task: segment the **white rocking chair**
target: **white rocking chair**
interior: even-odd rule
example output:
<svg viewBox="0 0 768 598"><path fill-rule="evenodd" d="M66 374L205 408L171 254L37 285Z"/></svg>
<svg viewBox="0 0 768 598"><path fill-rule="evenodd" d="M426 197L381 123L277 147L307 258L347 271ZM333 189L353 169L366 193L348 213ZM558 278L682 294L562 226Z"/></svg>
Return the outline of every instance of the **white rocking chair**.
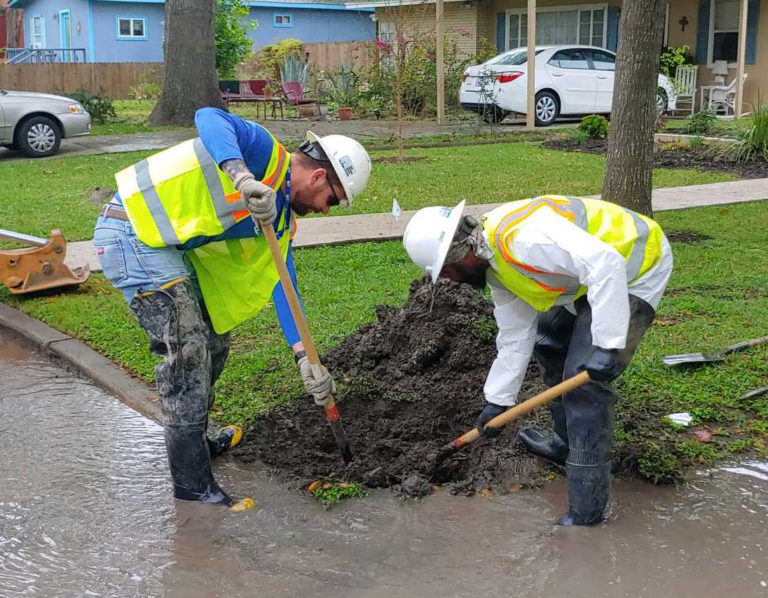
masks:
<svg viewBox="0 0 768 598"><path fill-rule="evenodd" d="M690 103L690 113L693 114L694 112L698 66L681 66L677 67L675 74L675 81L673 85L674 92L676 96L677 106L676 110L688 110L688 106L681 107L681 103Z"/></svg>

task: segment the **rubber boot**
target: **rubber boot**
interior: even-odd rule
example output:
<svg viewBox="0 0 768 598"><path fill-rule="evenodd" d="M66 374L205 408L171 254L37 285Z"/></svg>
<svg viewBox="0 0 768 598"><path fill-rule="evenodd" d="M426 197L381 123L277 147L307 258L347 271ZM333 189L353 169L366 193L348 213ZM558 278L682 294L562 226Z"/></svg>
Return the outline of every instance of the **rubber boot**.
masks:
<svg viewBox="0 0 768 598"><path fill-rule="evenodd" d="M562 400L558 400L550 403L550 410L553 421L553 429L545 434L533 428L524 428L519 431L518 438L529 452L558 465L564 466L568 455L568 448L565 415Z"/></svg>
<svg viewBox="0 0 768 598"><path fill-rule="evenodd" d="M221 429L215 436L207 438L210 455L212 459L219 456L228 450L235 447L240 443L243 434L242 429L238 426L230 425Z"/></svg>
<svg viewBox="0 0 768 598"><path fill-rule="evenodd" d="M557 525L568 526L586 526L600 524L604 519L604 514L607 503L609 490L610 470L610 465L574 465L567 463L566 470L568 487L569 511L557 520Z"/></svg>
<svg viewBox="0 0 768 598"><path fill-rule="evenodd" d="M165 425L165 437L169 463L174 486L174 495L177 499L224 505L235 511L244 511L254 507L254 502L249 497L236 502L220 487L213 477L208 446L204 435L205 425L202 423L198 425L182 426Z"/></svg>

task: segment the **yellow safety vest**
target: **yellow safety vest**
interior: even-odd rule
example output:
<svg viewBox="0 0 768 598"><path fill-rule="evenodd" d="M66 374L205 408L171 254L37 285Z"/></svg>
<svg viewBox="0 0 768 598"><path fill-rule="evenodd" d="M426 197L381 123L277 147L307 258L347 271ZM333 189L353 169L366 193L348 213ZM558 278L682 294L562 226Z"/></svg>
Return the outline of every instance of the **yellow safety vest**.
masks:
<svg viewBox="0 0 768 598"><path fill-rule="evenodd" d="M197 236L217 236L250 215L229 177L221 171L198 137L151 156L115 175L119 192L130 221L139 240L152 247L177 246ZM259 311L269 300L279 278L265 238L260 236L212 242L186 252L196 272L206 306L216 333L227 332ZM270 159L262 182L277 190L282 186L289 166L290 153L272 136L273 145ZM278 234L283 257L287 256L291 235L285 231L287 215L285 210L279 219Z"/></svg>
<svg viewBox="0 0 768 598"><path fill-rule="evenodd" d="M612 203L594 199L549 195L507 203L485 214L482 219L485 232L494 251L494 263L496 270L490 275L506 288L540 311L548 311L562 295L575 300L588 290L570 275L543 271L521 261L513 254L513 240L524 221L539 208L548 207L615 249L627 260L627 282L635 280L655 265L661 257L662 230L656 222L642 215Z"/></svg>

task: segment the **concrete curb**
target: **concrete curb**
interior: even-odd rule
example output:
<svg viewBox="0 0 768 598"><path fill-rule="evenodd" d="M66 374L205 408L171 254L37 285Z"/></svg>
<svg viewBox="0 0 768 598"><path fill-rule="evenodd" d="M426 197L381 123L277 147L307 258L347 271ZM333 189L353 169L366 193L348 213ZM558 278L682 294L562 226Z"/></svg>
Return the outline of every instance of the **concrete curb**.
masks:
<svg viewBox="0 0 768 598"><path fill-rule="evenodd" d="M0 303L0 327L11 331L31 342L43 352L73 369L117 397L122 402L143 415L163 424L162 414L155 392L145 383L131 376L111 361L82 342L67 335L3 303Z"/></svg>

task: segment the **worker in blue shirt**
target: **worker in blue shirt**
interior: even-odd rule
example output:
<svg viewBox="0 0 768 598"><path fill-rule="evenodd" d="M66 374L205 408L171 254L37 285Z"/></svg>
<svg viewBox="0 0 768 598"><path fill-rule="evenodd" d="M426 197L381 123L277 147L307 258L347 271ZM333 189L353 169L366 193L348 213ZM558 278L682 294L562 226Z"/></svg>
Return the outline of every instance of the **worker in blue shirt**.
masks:
<svg viewBox="0 0 768 598"><path fill-rule="evenodd" d="M319 137L310 132L298 151L291 154L264 128L217 108L199 109L194 120L200 137L167 149L117 173L118 193L103 207L94 232L94 246L106 277L120 290L149 338L150 350L163 360L156 367L157 387L164 418L164 432L175 497L180 499L223 504L238 512L254 505L250 499L235 501L214 481L209 460L238 443L243 433L238 426L228 426L209 439L207 432L208 414L214 398L214 385L222 371L229 351L229 331L272 300L285 337L293 351L308 393L321 405L335 387L328 371L316 372L310 367L264 239L254 222L273 222L293 283L297 285L290 242L297 215L328 212L335 204L347 206L365 189L372 167L366 150L353 139L339 135Z"/></svg>

